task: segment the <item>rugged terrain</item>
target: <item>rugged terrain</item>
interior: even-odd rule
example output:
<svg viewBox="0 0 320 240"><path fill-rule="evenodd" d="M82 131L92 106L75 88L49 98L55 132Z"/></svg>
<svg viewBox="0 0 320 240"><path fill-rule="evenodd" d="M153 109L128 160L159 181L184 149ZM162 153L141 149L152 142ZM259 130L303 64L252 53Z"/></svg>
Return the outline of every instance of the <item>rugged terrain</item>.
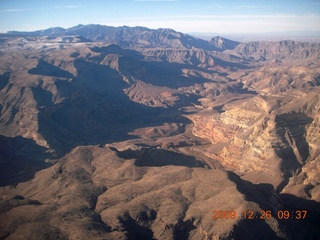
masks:
<svg viewBox="0 0 320 240"><path fill-rule="evenodd" d="M319 238L320 189L319 185L320 161L319 155L320 137L320 44L289 41L240 43L219 37L206 41L168 29L151 30L146 28L110 27L95 25L80 25L69 29L55 28L33 32L11 32L0 35L0 165L0 239L314 239ZM283 210L308 210L306 219L278 219L277 212ZM272 217L267 219L246 219L240 214L253 210L259 218L261 211L272 211ZM236 211L237 217L230 219L212 219L214 210Z"/></svg>

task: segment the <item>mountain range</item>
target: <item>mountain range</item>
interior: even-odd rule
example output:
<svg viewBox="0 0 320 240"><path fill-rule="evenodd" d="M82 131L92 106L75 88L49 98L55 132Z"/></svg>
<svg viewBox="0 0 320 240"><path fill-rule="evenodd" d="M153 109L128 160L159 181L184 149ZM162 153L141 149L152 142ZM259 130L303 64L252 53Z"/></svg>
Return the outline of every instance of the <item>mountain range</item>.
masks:
<svg viewBox="0 0 320 240"><path fill-rule="evenodd" d="M318 239L320 235L319 227L320 199L319 177L320 165L319 151L320 111L320 43L288 41L242 43L217 36L208 41L168 29L150 29L142 27L113 27L91 24L66 28L53 28L31 32L9 32L0 36L0 239Z"/></svg>

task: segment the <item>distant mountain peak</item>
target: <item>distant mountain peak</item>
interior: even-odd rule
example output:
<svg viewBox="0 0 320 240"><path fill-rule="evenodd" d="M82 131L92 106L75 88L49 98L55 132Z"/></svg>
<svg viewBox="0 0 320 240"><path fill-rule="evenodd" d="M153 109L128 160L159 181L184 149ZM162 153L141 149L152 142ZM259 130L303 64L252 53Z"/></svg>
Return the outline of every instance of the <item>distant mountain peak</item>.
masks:
<svg viewBox="0 0 320 240"><path fill-rule="evenodd" d="M220 36L215 36L217 37L212 38L210 42L211 44L219 49L224 50L232 50L236 48L240 43L240 42L235 41L224 38Z"/></svg>

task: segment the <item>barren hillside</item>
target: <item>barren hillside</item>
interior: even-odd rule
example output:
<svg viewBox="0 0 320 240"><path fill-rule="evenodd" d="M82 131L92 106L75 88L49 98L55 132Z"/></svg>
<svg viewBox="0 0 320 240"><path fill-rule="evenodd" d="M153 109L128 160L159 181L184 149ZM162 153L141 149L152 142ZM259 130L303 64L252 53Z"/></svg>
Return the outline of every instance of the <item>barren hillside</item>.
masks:
<svg viewBox="0 0 320 240"><path fill-rule="evenodd" d="M320 235L319 227L320 199L319 181L320 91L319 44L288 41L240 43L220 37L205 41L169 29L117 28L95 25L80 25L69 29L55 28L27 33L16 32L0 35L0 239L318 239ZM289 213L284 220L283 210Z"/></svg>

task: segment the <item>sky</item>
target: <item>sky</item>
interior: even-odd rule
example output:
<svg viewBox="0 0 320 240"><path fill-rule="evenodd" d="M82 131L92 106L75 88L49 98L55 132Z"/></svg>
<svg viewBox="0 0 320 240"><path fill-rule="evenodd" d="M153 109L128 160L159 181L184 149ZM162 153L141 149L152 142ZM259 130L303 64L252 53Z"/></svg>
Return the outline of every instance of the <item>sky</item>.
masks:
<svg viewBox="0 0 320 240"><path fill-rule="evenodd" d="M154 29L161 28L169 28L186 33L256 33L283 32L320 31L320 0L254 0L187 0L0 0L0 32L5 32L13 30L24 31L30 31L60 26L66 28L81 24L98 24L112 26L142 26Z"/></svg>

